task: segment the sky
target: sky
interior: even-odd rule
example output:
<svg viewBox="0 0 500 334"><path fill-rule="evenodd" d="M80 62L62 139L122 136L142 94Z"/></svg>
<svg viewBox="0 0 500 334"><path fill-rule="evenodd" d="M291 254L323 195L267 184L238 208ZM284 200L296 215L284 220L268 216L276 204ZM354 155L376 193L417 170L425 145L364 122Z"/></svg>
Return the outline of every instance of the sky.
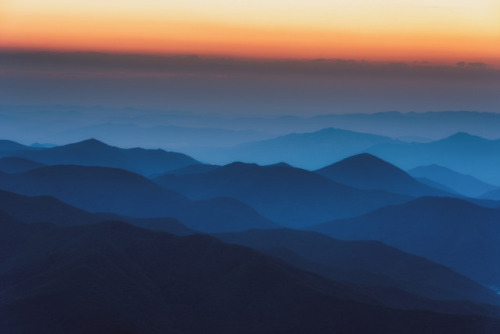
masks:
<svg viewBox="0 0 500 334"><path fill-rule="evenodd" d="M346 112L461 110L498 111L500 79L500 0L308 0L219 0L207 1L195 0L173 1L149 0L1 0L0 5L0 98L4 104L59 104L149 107L177 110L247 114L315 114Z"/></svg>
<svg viewBox="0 0 500 334"><path fill-rule="evenodd" d="M376 60L424 60L457 61L464 60L500 64L500 2L496 0L313 0L306 1L290 0L185 0L181 1L139 0L3 0L0 9L0 46L10 48L101 51L143 53L171 53L178 54L193 53L205 55L227 55L243 57L299 58L342 58Z"/></svg>

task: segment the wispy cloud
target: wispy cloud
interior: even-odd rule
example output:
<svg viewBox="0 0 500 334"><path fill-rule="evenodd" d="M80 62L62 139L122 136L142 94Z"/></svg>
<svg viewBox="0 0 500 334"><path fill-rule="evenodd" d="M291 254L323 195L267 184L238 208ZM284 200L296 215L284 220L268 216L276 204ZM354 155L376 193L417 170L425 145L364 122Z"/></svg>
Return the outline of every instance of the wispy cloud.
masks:
<svg viewBox="0 0 500 334"><path fill-rule="evenodd" d="M183 74L197 74L227 76L235 75L282 76L290 75L324 77L350 76L395 77L401 76L409 78L438 77L442 78L483 79L499 79L500 71L494 67L484 63L474 62L461 62L451 65L434 64L429 62L374 62L343 59L282 60L250 59L225 57L200 57L196 55L174 55L170 56L137 54L121 54L86 52L65 53L51 52L19 52L5 51L0 53L0 69L6 70L62 72L77 74L86 73L104 73L117 72L123 75L138 76L155 76Z"/></svg>
<svg viewBox="0 0 500 334"><path fill-rule="evenodd" d="M312 114L336 112L369 112L391 110L409 111L444 110L473 110L500 111L500 97L497 90L500 85L500 71L489 64L464 62L446 65L422 61L407 63L358 61L343 59L270 60L223 57L202 57L195 55L154 55L98 53L24 52L2 51L0 55L0 101L9 104L51 104L96 105L147 108L163 108L201 112L219 112L237 114Z"/></svg>

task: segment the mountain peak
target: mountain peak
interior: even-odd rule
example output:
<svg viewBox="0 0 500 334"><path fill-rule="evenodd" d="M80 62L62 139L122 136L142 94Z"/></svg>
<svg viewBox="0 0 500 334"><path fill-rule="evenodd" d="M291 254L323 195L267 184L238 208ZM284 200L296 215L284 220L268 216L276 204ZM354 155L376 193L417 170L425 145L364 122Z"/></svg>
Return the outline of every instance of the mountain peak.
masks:
<svg viewBox="0 0 500 334"><path fill-rule="evenodd" d="M283 167L292 168L294 167L289 164L284 162L281 162L277 163L265 166L266 167Z"/></svg>
<svg viewBox="0 0 500 334"><path fill-rule="evenodd" d="M94 138L90 138L90 139L85 140L69 145L78 146L95 148L100 147L98 148L105 147L110 147L110 146Z"/></svg>
<svg viewBox="0 0 500 334"><path fill-rule="evenodd" d="M380 158L376 156L369 153L362 153L360 154L354 155L345 159L344 159L340 162L348 163L346 162L366 163L382 163L388 165L392 165Z"/></svg>
<svg viewBox="0 0 500 334"><path fill-rule="evenodd" d="M318 171L324 171L336 169L335 170L348 168L348 169L372 171L376 168L380 171L382 167L385 170L396 171L400 171L398 168L386 161L376 156L369 153L362 153L360 154L354 155L332 164L321 169Z"/></svg>
<svg viewBox="0 0 500 334"><path fill-rule="evenodd" d="M484 141L488 140L484 138L479 136L472 135L466 132L458 132L454 134L441 140L442 141L468 141L473 140L480 141Z"/></svg>
<svg viewBox="0 0 500 334"><path fill-rule="evenodd" d="M239 161L235 161L224 166L226 169L230 169L245 168L260 167L258 164L254 163L248 163Z"/></svg>
<svg viewBox="0 0 500 334"><path fill-rule="evenodd" d="M336 182L360 189L372 189L381 190L414 196L431 195L441 195L441 193L435 189L431 188L420 183L414 179L406 172L386 161L378 157L368 153L362 153L347 158L318 170L316 172Z"/></svg>

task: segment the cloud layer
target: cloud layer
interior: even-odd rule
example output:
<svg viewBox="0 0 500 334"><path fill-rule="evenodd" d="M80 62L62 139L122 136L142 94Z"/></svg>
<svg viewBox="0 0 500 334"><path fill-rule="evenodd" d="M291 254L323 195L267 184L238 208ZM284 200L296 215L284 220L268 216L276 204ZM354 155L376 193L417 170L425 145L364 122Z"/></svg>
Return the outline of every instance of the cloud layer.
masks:
<svg viewBox="0 0 500 334"><path fill-rule="evenodd" d="M226 57L200 57L196 55L152 55L96 53L21 52L3 51L0 55L0 96L5 103L20 104L64 104L148 107L205 112L216 112L242 114L316 114L328 112L369 112L389 110L411 111L440 110L472 110L499 111L500 101L497 90L500 85L500 70L483 63L460 62L452 65L445 65L422 62L405 63L360 61L337 59L287 60L243 59Z"/></svg>

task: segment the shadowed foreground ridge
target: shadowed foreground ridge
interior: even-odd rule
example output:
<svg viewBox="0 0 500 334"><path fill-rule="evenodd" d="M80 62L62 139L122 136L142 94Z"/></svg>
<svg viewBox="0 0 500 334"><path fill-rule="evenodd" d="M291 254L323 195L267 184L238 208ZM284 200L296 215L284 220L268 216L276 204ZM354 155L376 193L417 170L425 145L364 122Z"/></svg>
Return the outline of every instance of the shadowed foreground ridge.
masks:
<svg viewBox="0 0 500 334"><path fill-rule="evenodd" d="M500 209L482 207L460 199L431 197L423 197L410 202L395 206L389 206L358 217L342 220L338 220L314 226L310 229L338 238L348 240L377 240L410 253L425 257L442 264L481 283L489 285L500 286L500 268L496 264L500 255Z"/></svg>
<svg viewBox="0 0 500 334"><path fill-rule="evenodd" d="M498 321L476 316L455 316L424 312L397 311L363 303L363 297L339 284L288 266L250 249L227 245L207 236L177 237L169 234L142 230L116 221L81 227L62 228L51 225L25 225L1 213L0 220L0 327L7 333L15 334L48 333L54 334L95 333L326 333L333 331L339 333L498 333L500 326Z"/></svg>

